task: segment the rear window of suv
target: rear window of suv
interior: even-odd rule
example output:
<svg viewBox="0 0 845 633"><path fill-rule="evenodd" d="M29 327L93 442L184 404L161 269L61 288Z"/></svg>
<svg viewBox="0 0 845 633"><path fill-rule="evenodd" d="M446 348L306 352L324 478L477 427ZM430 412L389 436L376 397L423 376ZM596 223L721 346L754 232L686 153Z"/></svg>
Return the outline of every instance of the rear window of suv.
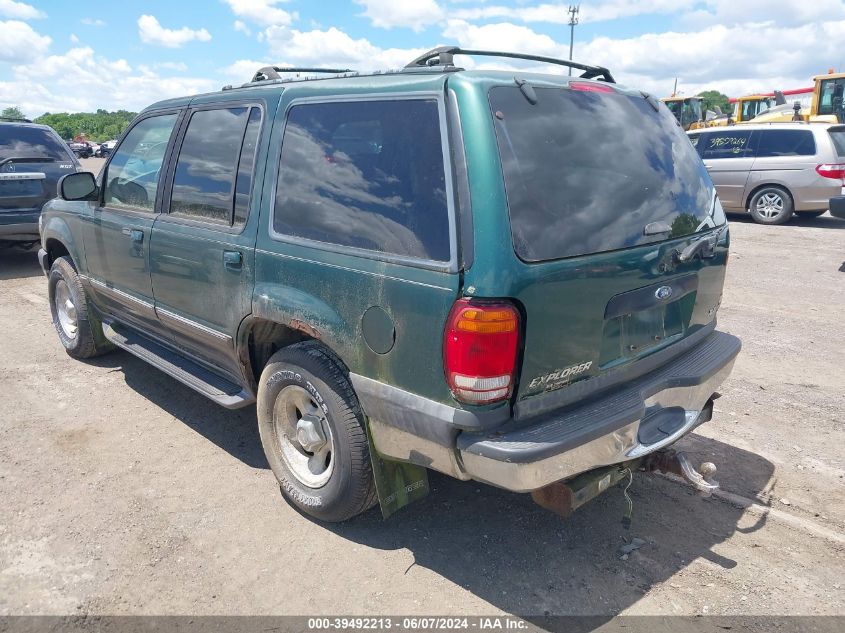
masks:
<svg viewBox="0 0 845 633"><path fill-rule="evenodd" d="M47 129L22 125L0 125L0 160L13 157L32 158L51 158L57 161L72 161L69 150L57 136Z"/></svg>
<svg viewBox="0 0 845 633"><path fill-rule="evenodd" d="M517 86L492 87L489 96L504 175L515 251L522 260L535 262L627 248L664 239L692 234L714 224L709 219L713 194L709 177L692 144L665 107L655 108L641 96L557 88L535 88L536 104L530 103ZM647 224L664 221L671 231L657 235L643 235Z"/></svg>

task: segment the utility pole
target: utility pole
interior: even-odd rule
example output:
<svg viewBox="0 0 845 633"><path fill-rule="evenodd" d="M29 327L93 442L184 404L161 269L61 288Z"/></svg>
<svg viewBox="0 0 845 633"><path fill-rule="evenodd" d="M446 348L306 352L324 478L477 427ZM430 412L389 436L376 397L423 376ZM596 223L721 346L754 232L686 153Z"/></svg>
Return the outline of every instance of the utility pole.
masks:
<svg viewBox="0 0 845 633"><path fill-rule="evenodd" d="M570 48L569 61L573 61L574 31L575 27L579 22L578 14L579 14L580 5L574 6L570 5L568 11L570 15L569 23L570 29ZM569 69L569 76L573 75L571 66Z"/></svg>

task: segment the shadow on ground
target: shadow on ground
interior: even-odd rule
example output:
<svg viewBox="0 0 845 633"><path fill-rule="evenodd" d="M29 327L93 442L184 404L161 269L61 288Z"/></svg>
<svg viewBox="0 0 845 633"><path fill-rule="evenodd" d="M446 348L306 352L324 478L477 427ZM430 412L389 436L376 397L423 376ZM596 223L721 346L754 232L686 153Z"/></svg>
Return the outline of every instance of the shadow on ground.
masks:
<svg viewBox="0 0 845 633"><path fill-rule="evenodd" d="M786 223L775 228L787 230L791 227L804 227L834 229L845 229L845 220L834 217L827 213L821 216L815 218L798 213ZM750 214L734 213L729 213L728 218L729 222L733 222L753 224L754 222Z"/></svg>
<svg viewBox="0 0 845 633"><path fill-rule="evenodd" d="M86 361L92 365L123 372L127 385L141 395L172 415L220 448L252 468L269 468L260 443L254 405L238 410L228 410L205 398L149 364L124 351L115 352Z"/></svg>
<svg viewBox="0 0 845 633"><path fill-rule="evenodd" d="M751 540L767 519L743 518L744 510L718 500L702 498L686 485L657 476L636 474L630 490L634 508L632 530L626 531L620 522L626 509L621 487L616 487L565 519L536 506L528 495L511 493L475 482L462 482L431 472L431 496L384 521L377 508L340 526L314 523L314 530L327 530L355 544L382 550L408 549L416 560L404 573L413 574L415 566L425 568L464 588L498 609L523 616L568 615L598 615L600 620L589 619L586 631L637 603L648 590L682 572L692 560L705 559L716 576L744 563L715 552L720 544L737 533ZM143 362L121 351L94 361L98 365L123 371L127 384L228 453L252 467L267 468L256 427L254 406L237 412L224 410ZM773 465L761 457L728 444L693 434L678 443L696 462L713 460L720 468L719 477L727 490L752 498L772 485ZM635 536L647 542L626 560L621 560L618 547ZM449 613L449 605L443 605L442 612Z"/></svg>
<svg viewBox="0 0 845 633"><path fill-rule="evenodd" d="M0 245L0 280L8 280L33 277L43 275L37 258L37 246L27 249L23 249L18 247L4 246Z"/></svg>
<svg viewBox="0 0 845 633"><path fill-rule="evenodd" d="M630 492L634 505L633 524L629 532L620 524L626 507L621 487L616 487L564 519L533 504L529 495L516 494L471 482L461 482L433 473L431 497L383 522L377 511L345 524L323 527L353 542L380 549L407 549L413 553L416 565L430 569L504 611L525 616L564 615L616 615L639 601L652 587L672 578L692 561L703 557L717 570L731 570L740 563L715 552L714 548L738 531L750 535L764 525L765 519L740 525L744 511L714 499L703 499L683 484L656 476L636 474ZM762 490L769 484L774 466L759 456L698 435L684 440L684 447L696 460L731 464L730 477L738 477L746 496ZM647 543L622 561L618 547L636 535Z"/></svg>

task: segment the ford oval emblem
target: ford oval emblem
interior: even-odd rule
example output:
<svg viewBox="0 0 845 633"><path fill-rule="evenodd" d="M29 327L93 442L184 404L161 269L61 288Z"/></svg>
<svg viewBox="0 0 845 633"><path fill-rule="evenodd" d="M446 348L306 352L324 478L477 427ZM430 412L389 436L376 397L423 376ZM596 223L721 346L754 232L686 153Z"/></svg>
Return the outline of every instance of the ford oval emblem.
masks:
<svg viewBox="0 0 845 633"><path fill-rule="evenodd" d="M669 286L660 286L655 292L655 297L659 300L664 300L668 299L672 296L673 292L672 288Z"/></svg>

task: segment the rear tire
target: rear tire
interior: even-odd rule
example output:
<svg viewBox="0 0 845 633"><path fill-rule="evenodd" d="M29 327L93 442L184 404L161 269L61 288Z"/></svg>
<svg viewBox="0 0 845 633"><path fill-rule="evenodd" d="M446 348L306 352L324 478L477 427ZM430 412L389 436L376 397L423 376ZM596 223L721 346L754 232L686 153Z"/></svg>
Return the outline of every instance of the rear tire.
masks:
<svg viewBox="0 0 845 633"><path fill-rule="evenodd" d="M749 202L749 210L754 221L761 224L770 225L778 225L786 223L792 217L794 208L792 199L786 190L775 186L766 186L756 192Z"/></svg>
<svg viewBox="0 0 845 633"><path fill-rule="evenodd" d="M88 309L88 299L79 277L69 257L65 256L56 259L51 266L48 278L48 293L53 323L65 351L72 357L78 359L86 359L100 355L111 350L106 344L98 344L98 341L105 341L100 322Z"/></svg>
<svg viewBox="0 0 845 633"><path fill-rule="evenodd" d="M326 350L319 343L309 341L287 347L274 354L262 372L257 397L257 413L260 436L266 457L286 499L300 511L323 521L334 522L344 521L371 508L377 501L364 417L348 378Z"/></svg>

